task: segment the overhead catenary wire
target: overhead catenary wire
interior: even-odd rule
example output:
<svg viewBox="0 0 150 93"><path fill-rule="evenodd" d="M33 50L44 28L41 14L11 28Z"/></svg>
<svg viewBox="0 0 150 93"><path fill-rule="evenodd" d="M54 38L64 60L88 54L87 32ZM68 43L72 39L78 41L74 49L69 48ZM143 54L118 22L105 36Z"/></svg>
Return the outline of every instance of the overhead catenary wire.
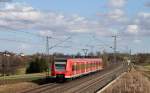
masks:
<svg viewBox="0 0 150 93"><path fill-rule="evenodd" d="M39 37L45 38L46 36L47 35L43 35L36 33L25 31L18 31L17 29L9 28L11 27L2 26L3 29L7 29L5 31L6 32L7 30L7 32L16 33L23 33L34 36ZM56 38L51 37L51 39L54 39L59 40ZM2 32L4 32L4 31L0 30Z"/></svg>
<svg viewBox="0 0 150 93"><path fill-rule="evenodd" d="M5 30L12 33L19 33L17 32L22 33L23 33L34 36L41 37L45 38L46 36L35 33L24 31L19 31L12 28L6 27L2 27L10 30ZM0 38L1 41L5 41L18 43L22 43L35 45L39 45L39 42L38 44L36 43L26 41L20 40L11 39L5 38ZM53 46L52 46L48 49L51 49L58 46L59 47L58 45L62 44L63 42L67 42L67 40L71 38L69 36L67 39L63 40L62 40L58 43ZM50 36L48 36L49 38L59 40L56 38L54 38ZM0 30L1 32L5 32L1 30Z"/></svg>
<svg viewBox="0 0 150 93"><path fill-rule="evenodd" d="M13 39L4 38L0 38L1 41L6 41L10 42L23 43L32 44L30 42L26 41L17 40Z"/></svg>
<svg viewBox="0 0 150 93"><path fill-rule="evenodd" d="M13 33L17 34L15 33L23 33L34 36L38 37L42 37L43 38L48 37L52 39L58 40L60 39L54 38L53 37L46 35L48 36L44 35L41 35L37 33L30 32L26 31L19 31L15 29L8 27L4 26L1 28L6 29L5 31ZM18 40L4 38L0 38L0 40L6 41L19 43L23 43L35 45L39 45L39 42L38 44L34 43L29 43L31 42ZM1 32L5 32L1 30L0 30ZM56 43L55 47L57 45Z"/></svg>
<svg viewBox="0 0 150 93"><path fill-rule="evenodd" d="M0 38L0 41L5 41L18 43L22 43L26 44L39 46L39 43L35 43L27 41L19 40L12 39L4 38ZM41 46L42 48L42 45Z"/></svg>
<svg viewBox="0 0 150 93"><path fill-rule="evenodd" d="M70 36L64 40L62 40L58 43L50 47L49 49L51 49L58 46L59 45L63 43L72 38L72 36Z"/></svg>
<svg viewBox="0 0 150 93"><path fill-rule="evenodd" d="M99 39L94 36L92 36L94 40L98 41L99 42L100 42L106 46L110 46L110 44L108 44L103 41Z"/></svg>

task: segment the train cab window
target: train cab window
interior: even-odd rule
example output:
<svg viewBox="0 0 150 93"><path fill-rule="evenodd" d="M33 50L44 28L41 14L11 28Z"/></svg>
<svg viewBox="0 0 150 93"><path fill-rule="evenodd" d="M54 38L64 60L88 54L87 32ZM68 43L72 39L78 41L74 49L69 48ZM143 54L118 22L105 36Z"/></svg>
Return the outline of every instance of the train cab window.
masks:
<svg viewBox="0 0 150 93"><path fill-rule="evenodd" d="M56 71L65 71L66 67L66 62L55 62L55 67Z"/></svg>
<svg viewBox="0 0 150 93"><path fill-rule="evenodd" d="M55 70L58 71L65 71L66 70L67 60L66 58L55 58L54 62L55 66Z"/></svg>

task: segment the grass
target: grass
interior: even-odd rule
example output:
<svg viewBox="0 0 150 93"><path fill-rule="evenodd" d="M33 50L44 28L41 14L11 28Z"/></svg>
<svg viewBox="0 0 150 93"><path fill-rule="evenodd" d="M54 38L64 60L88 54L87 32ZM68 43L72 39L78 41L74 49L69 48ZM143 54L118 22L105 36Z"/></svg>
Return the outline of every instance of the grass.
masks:
<svg viewBox="0 0 150 93"><path fill-rule="evenodd" d="M107 88L107 89L102 92L103 93L150 93L150 82L147 77L144 76L144 75L137 71L133 70L132 71L126 74L113 84Z"/></svg>
<svg viewBox="0 0 150 93"><path fill-rule="evenodd" d="M145 65L144 68L149 70L150 72L150 63L149 65Z"/></svg>
<svg viewBox="0 0 150 93"><path fill-rule="evenodd" d="M19 93L24 90L28 89L33 88L40 85L41 84L43 84L48 83L44 81L46 80L44 79L46 75L46 73L38 73L36 74L30 74L16 75L10 76L0 77L0 93L17 93L15 92ZM5 77L5 82L4 80Z"/></svg>
<svg viewBox="0 0 150 93"><path fill-rule="evenodd" d="M19 68L21 69L17 69L16 74L17 75L25 74L26 72L26 68Z"/></svg>
<svg viewBox="0 0 150 93"><path fill-rule="evenodd" d="M32 78L34 78L45 77L45 74L43 73L39 73L35 74L27 74L19 75L5 76L5 78L6 80L17 79ZM4 77L0 77L0 80L3 80L4 78Z"/></svg>
<svg viewBox="0 0 150 93"><path fill-rule="evenodd" d="M0 85L6 84L4 85L9 84L13 84L23 82L32 82L40 80L43 80L45 78L46 74L44 73L40 73L36 74L30 74L16 75L10 76L0 77Z"/></svg>
<svg viewBox="0 0 150 93"><path fill-rule="evenodd" d="M150 64L145 64L143 65L137 65L135 66L136 70L140 72L145 76L149 78L150 81Z"/></svg>

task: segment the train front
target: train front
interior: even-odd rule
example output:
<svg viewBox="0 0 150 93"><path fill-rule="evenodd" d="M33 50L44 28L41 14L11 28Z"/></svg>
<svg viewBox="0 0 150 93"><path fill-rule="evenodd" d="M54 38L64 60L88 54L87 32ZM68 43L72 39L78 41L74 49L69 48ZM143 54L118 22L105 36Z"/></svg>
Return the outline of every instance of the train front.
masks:
<svg viewBox="0 0 150 93"><path fill-rule="evenodd" d="M55 59L55 60L52 66L54 67L52 67L51 76L53 76L57 82L61 82L65 81L65 75L66 71L67 59L62 58L64 59L60 58L59 59Z"/></svg>

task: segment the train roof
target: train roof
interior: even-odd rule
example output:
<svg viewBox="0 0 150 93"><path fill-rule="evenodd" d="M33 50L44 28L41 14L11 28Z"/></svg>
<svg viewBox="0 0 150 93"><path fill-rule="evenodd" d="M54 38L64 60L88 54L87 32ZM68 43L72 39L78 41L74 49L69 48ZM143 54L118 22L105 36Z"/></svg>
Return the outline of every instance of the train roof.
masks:
<svg viewBox="0 0 150 93"><path fill-rule="evenodd" d="M102 60L102 58L55 58L55 61L65 61L70 60L75 61L88 60Z"/></svg>
<svg viewBox="0 0 150 93"><path fill-rule="evenodd" d="M69 58L71 59L67 59L70 60L101 60L101 58Z"/></svg>
<svg viewBox="0 0 150 93"><path fill-rule="evenodd" d="M53 60L58 61L67 61L68 58L56 58Z"/></svg>

